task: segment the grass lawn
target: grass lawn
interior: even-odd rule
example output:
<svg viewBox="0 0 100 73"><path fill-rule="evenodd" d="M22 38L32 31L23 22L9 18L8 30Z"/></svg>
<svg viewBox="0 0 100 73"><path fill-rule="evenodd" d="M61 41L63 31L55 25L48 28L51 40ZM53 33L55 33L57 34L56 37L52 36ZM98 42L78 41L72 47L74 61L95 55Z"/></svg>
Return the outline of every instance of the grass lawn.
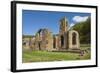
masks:
<svg viewBox="0 0 100 73"><path fill-rule="evenodd" d="M80 47L83 51L84 50L88 48L90 48L91 45L89 44L81 44Z"/></svg>
<svg viewBox="0 0 100 73"><path fill-rule="evenodd" d="M90 59L91 56L90 51L87 53L86 53L82 56L81 57L79 53L62 52L54 52L40 51L32 51L24 50L22 56L22 61L23 63L34 62L40 62L53 61L62 61L66 60L64 61L73 60L85 60ZM85 46L86 46L86 45L85 44ZM86 47L85 48L86 50ZM83 48L82 47L82 49L83 49Z"/></svg>

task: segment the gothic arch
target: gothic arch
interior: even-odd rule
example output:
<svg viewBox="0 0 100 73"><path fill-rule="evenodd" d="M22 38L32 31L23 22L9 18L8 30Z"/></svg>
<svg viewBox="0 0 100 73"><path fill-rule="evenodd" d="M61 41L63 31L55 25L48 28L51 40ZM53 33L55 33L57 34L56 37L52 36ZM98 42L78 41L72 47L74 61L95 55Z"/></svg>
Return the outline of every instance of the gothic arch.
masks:
<svg viewBox="0 0 100 73"><path fill-rule="evenodd" d="M77 37L77 35L74 31L72 34L72 44L75 45L77 44L77 39L76 41Z"/></svg>
<svg viewBox="0 0 100 73"><path fill-rule="evenodd" d="M79 33L78 32L74 30L70 30L68 33L68 47L72 49L77 48L81 47L80 46L79 37Z"/></svg>
<svg viewBox="0 0 100 73"><path fill-rule="evenodd" d="M61 47L65 46L64 45L64 36L61 36Z"/></svg>
<svg viewBox="0 0 100 73"><path fill-rule="evenodd" d="M53 48L56 48L56 39L57 38L53 37Z"/></svg>

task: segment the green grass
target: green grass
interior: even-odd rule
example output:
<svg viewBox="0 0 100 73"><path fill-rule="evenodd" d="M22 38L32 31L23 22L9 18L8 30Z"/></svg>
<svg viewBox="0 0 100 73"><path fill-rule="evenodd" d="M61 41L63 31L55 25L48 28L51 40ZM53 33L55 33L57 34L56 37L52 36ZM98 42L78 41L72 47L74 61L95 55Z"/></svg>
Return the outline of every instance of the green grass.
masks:
<svg viewBox="0 0 100 73"><path fill-rule="evenodd" d="M81 43L80 48L84 50L88 48L90 48L91 45L89 44L82 44Z"/></svg>
<svg viewBox="0 0 100 73"><path fill-rule="evenodd" d="M76 60L85 60L90 59L91 55L89 50L88 53L86 53L82 56L81 57L79 53L62 52L54 52L40 51L34 51L24 50L22 56L22 60L24 63L31 62L40 62L53 61L63 61ZM85 48L89 47L89 45L85 46L87 45L83 46L84 47L81 46L82 49L87 49Z"/></svg>

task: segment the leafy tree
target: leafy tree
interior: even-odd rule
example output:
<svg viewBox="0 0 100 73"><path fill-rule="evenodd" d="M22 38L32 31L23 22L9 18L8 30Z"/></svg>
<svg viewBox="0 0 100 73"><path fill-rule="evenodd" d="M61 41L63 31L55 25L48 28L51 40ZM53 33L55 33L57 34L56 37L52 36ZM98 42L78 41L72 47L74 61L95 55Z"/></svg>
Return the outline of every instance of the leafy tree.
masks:
<svg viewBox="0 0 100 73"><path fill-rule="evenodd" d="M89 16L88 19L86 21L82 22L76 23L71 29L78 31L80 36L80 42L84 44L86 44L90 43L91 39L91 20Z"/></svg>

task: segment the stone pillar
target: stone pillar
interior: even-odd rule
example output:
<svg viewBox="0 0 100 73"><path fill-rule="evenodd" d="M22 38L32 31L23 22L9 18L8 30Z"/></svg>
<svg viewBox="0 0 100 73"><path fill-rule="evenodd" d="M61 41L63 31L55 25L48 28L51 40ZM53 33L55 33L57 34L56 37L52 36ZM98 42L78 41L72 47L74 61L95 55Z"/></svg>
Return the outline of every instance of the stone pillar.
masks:
<svg viewBox="0 0 100 73"><path fill-rule="evenodd" d="M58 36L55 36L55 48L58 49Z"/></svg>

